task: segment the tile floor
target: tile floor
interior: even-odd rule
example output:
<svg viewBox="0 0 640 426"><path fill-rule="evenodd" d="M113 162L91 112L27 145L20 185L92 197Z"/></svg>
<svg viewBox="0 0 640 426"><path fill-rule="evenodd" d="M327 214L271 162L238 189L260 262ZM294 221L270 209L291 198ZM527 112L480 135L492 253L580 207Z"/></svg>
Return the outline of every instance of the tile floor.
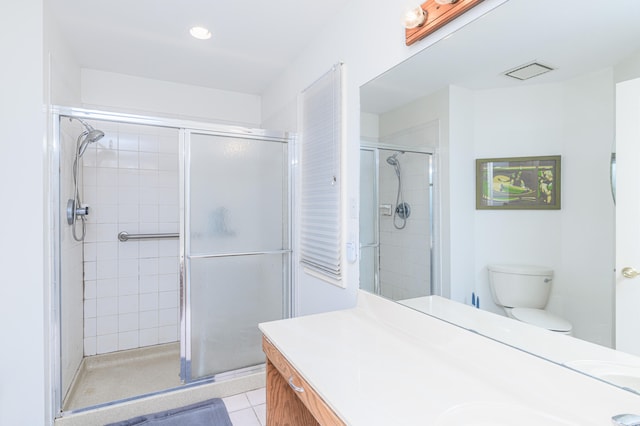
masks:
<svg viewBox="0 0 640 426"><path fill-rule="evenodd" d="M266 390L264 387L255 390L240 394L222 398L225 404L231 420L234 426L266 426Z"/></svg>

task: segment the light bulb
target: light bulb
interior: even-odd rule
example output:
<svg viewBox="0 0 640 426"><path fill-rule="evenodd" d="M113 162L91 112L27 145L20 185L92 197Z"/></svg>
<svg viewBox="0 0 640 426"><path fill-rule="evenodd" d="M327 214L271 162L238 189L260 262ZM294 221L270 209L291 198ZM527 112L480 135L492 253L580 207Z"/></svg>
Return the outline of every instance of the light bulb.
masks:
<svg viewBox="0 0 640 426"><path fill-rule="evenodd" d="M404 25L406 29L411 29L416 28L422 25L426 21L427 13L422 8L420 4L413 6L406 11L404 17Z"/></svg>
<svg viewBox="0 0 640 426"><path fill-rule="evenodd" d="M198 39L205 40L211 38L211 33L208 29L203 27L195 26L190 29L190 33L193 37Z"/></svg>

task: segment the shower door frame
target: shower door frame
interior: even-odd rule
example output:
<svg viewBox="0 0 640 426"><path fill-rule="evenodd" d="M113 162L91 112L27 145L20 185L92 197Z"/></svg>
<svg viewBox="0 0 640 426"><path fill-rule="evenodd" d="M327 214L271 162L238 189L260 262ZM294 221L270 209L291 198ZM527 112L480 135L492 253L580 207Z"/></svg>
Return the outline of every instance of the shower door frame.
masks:
<svg viewBox="0 0 640 426"><path fill-rule="evenodd" d="M68 117L117 123L178 129L179 133L179 151L180 223L179 284L181 371L184 357L183 347L186 329L184 319L190 308L185 294L184 259L185 230L184 217L184 160L185 135L186 131L225 136L280 141L287 145L287 201L286 212L288 216L286 225L288 249L288 260L284 274L286 286L283 290L283 305L287 312L282 312L285 318L293 315L295 298L293 282L293 232L294 227L293 202L295 151L296 138L294 133L256 129L234 125L214 124L184 119L177 119L111 112L82 108L57 105L49 105L49 131L46 143L46 163L47 167L46 184L48 195L45 229L49 230L44 253L50 253L47 278L48 288L47 303L49 307L48 336L49 392L47 396L49 409L53 419L78 411L84 411L92 407L84 407L77 410L62 412L63 399L61 362L61 272L61 233L65 229L60 212L60 201L63 197L60 186L60 117ZM149 396L145 394L96 406L108 406L122 402ZM215 381L218 375L189 383L193 385ZM247 374L264 369L264 365L243 372ZM153 393L158 395L176 389L172 388Z"/></svg>
<svg viewBox="0 0 640 426"><path fill-rule="evenodd" d="M380 214L379 209L380 151L399 151L405 153L428 155L428 165L429 187L428 193L429 209L429 255L430 259L429 282L429 295L441 295L442 289L439 278L440 258L437 241L439 240L439 209L434 204L438 197L437 160L438 156L437 149L406 146L375 142L361 141L360 146L360 151L372 151L374 155L374 174L375 196L374 203L376 210L374 222L375 239L373 243L364 245L360 242L360 251L364 248L374 248L374 264L376 269L374 273L374 293L380 295L381 291L379 279L380 267Z"/></svg>

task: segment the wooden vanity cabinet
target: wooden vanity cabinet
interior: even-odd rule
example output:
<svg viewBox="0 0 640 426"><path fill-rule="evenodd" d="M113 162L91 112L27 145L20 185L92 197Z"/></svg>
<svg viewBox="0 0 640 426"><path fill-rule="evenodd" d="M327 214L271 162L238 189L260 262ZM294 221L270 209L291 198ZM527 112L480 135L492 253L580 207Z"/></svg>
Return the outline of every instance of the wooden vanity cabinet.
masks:
<svg viewBox="0 0 640 426"><path fill-rule="evenodd" d="M263 336L263 350L267 358L266 398L267 426L311 426L320 425L324 426L345 425L333 411L291 365L283 355Z"/></svg>

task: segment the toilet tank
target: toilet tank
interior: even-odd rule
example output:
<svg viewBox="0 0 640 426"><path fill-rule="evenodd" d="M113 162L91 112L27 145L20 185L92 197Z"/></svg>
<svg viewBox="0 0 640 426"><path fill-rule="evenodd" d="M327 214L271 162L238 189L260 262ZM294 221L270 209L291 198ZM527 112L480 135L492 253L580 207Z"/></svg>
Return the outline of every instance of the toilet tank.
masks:
<svg viewBox="0 0 640 426"><path fill-rule="evenodd" d="M540 266L516 265L488 265L490 289L494 302L498 305L506 307L521 307L541 309L545 307L548 301L552 284L553 270L549 268Z"/></svg>

